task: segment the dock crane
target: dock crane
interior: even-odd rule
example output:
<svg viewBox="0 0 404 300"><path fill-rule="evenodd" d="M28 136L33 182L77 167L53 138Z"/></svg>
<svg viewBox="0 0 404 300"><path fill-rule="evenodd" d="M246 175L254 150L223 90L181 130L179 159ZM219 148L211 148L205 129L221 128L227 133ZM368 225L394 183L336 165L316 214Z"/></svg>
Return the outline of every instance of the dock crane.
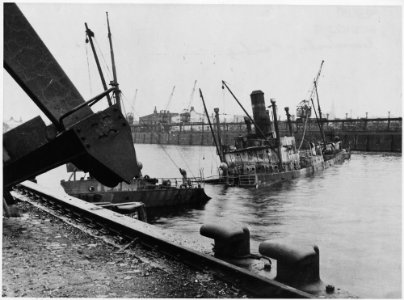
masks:
<svg viewBox="0 0 404 300"><path fill-rule="evenodd" d="M166 110L168 109L173 97L175 89L175 85L174 85L170 95L167 103Z"/></svg>
<svg viewBox="0 0 404 300"><path fill-rule="evenodd" d="M191 106L194 96L196 88L197 80L195 80L194 83L192 91L190 97L188 105L188 108L191 107Z"/></svg>
<svg viewBox="0 0 404 300"><path fill-rule="evenodd" d="M311 109L313 108L316 118L316 119L324 145L326 144L325 137L321 123L321 111L320 107L317 87L320 76L324 62L322 59L319 70L316 76L313 81L313 86L311 90L308 98L301 101L298 105L296 111L296 116L304 120L304 127L303 136L299 148L300 149L303 144L304 138L306 132L307 122L311 115ZM317 99L318 109L320 113L320 119L318 118L313 99L314 93L316 93ZM311 101L312 106L309 105Z"/></svg>
<svg viewBox="0 0 404 300"><path fill-rule="evenodd" d="M314 80L313 81L313 87L310 93L309 99L311 99L316 91L317 90L316 85L317 87L318 83L324 62L324 60L322 60L320 66L319 70Z"/></svg>
<svg viewBox="0 0 404 300"><path fill-rule="evenodd" d="M133 109L135 109L136 100L137 100L138 89L136 89L133 102Z"/></svg>
<svg viewBox="0 0 404 300"><path fill-rule="evenodd" d="M317 86L318 88L318 83L322 69L324 62L324 60L322 60L319 70L316 77L313 82L313 86L312 90L310 94L310 99L312 103L316 118L320 131L321 137L325 146L326 144L325 137L323 129L321 122L322 118L321 108L320 107L318 91ZM317 117L317 114L314 103L313 99L313 95L314 93L316 94L317 101L317 105L319 114Z"/></svg>

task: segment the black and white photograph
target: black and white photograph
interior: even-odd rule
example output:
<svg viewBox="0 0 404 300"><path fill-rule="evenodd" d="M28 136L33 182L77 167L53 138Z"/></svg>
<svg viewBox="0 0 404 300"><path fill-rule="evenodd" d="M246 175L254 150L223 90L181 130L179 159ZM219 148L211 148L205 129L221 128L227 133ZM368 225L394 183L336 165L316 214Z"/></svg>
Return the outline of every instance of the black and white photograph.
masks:
<svg viewBox="0 0 404 300"><path fill-rule="evenodd" d="M3 157L2 298L351 298L402 299L402 130L403 36L402 1L231 1L161 1L91 2L3 2L3 62L2 91Z"/></svg>

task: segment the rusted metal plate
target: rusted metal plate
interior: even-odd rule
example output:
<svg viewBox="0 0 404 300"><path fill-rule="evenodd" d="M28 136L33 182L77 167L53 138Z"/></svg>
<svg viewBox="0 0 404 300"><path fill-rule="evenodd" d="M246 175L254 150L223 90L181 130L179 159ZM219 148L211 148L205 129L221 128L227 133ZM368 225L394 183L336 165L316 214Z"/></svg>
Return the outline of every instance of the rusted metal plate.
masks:
<svg viewBox="0 0 404 300"><path fill-rule="evenodd" d="M135 150L131 135L130 127L121 112L115 104L107 109L92 116L75 125L74 130L86 151L86 155L81 156L71 162L82 170L88 172L104 185L110 186L114 186L123 180L129 183L129 181L139 174L140 171L137 163Z"/></svg>
<svg viewBox="0 0 404 300"><path fill-rule="evenodd" d="M51 121L57 127L60 129L59 118L66 113L84 102L83 98L57 62L46 46L19 9L15 3L4 3L4 66L10 74ZM64 124L68 127L92 113L91 109L87 105L64 120Z"/></svg>
<svg viewBox="0 0 404 300"><path fill-rule="evenodd" d="M42 137L41 142L23 155L20 152L18 157L4 162L4 186L8 187L43 173L68 162L72 162L81 169L88 172L100 182L105 185L112 187L116 185L123 180L128 182L135 176L139 174L139 170L136 159L136 154L132 140L129 126L120 111L113 105L104 111L94 114L78 123L68 130L61 133L54 139L45 143ZM11 157L12 153L8 153Z"/></svg>
<svg viewBox="0 0 404 300"><path fill-rule="evenodd" d="M20 182L36 176L65 163L73 159L77 156L83 154L82 144L71 129L64 132L55 139L36 148L15 159L11 159L3 163L3 178L4 188L6 189Z"/></svg>
<svg viewBox="0 0 404 300"><path fill-rule="evenodd" d="M139 174L139 170L129 125L116 105L96 114L86 105L76 111L74 109L85 103L82 97L17 6L12 3L4 3L4 67L53 123L58 130L59 134L54 130L48 130L42 120L38 118L24 124L17 129L5 135L4 144L5 151L4 162L4 186L8 187L68 162L72 162L83 170L89 172L103 184L111 187L116 185L123 180L128 182L135 176ZM73 111L75 112L63 119L63 125L60 121L61 117Z"/></svg>
<svg viewBox="0 0 404 300"><path fill-rule="evenodd" d="M66 171L70 173L71 172L73 172L82 171L78 168L72 163L67 163L66 166Z"/></svg>
<svg viewBox="0 0 404 300"><path fill-rule="evenodd" d="M46 126L42 119L38 116L5 133L3 136L3 145L6 150L10 160L14 160L18 159L40 147L46 144L48 141L46 137Z"/></svg>

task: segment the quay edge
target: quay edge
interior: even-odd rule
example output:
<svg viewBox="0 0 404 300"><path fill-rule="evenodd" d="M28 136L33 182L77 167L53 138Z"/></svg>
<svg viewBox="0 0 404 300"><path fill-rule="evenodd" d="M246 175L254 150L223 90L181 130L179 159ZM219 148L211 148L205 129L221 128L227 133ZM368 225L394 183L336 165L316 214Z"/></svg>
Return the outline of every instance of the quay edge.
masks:
<svg viewBox="0 0 404 300"><path fill-rule="evenodd" d="M49 198L53 205L66 207L75 211L79 211L82 218L90 218L95 222L103 222L112 230L123 233L127 236L136 237L146 244L153 245L153 248L196 268L204 270L208 267L209 272L214 274L227 281L235 284L240 288L251 294L255 297L276 298L284 297L289 298L313 298L313 295L276 281L253 273L244 269L228 263L224 261L177 244L165 238L162 230L156 227L96 206L73 197L57 195L42 187L30 182L25 182L19 186L17 192L22 193L37 199L44 198ZM338 293L327 295L327 297L338 298L343 298L352 297L351 295L338 289Z"/></svg>

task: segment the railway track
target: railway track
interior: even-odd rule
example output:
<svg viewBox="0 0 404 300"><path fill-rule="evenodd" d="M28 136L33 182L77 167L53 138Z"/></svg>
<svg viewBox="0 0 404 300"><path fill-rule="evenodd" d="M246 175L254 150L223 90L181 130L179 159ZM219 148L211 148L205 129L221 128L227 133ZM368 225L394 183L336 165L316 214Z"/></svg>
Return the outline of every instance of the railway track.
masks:
<svg viewBox="0 0 404 300"><path fill-rule="evenodd" d="M66 222L72 219L89 230L98 232L98 236L110 236L117 244L129 247L134 241L154 250L203 272L207 272L244 291L253 297L268 298L313 298L313 295L279 282L254 273L222 260L175 243L164 237L163 230L151 225L81 200L76 198L61 194L56 194L31 182L24 182L14 187L13 196L23 201L27 201L40 208L57 215ZM339 297L349 297L348 293L334 293L326 296L334 298Z"/></svg>

